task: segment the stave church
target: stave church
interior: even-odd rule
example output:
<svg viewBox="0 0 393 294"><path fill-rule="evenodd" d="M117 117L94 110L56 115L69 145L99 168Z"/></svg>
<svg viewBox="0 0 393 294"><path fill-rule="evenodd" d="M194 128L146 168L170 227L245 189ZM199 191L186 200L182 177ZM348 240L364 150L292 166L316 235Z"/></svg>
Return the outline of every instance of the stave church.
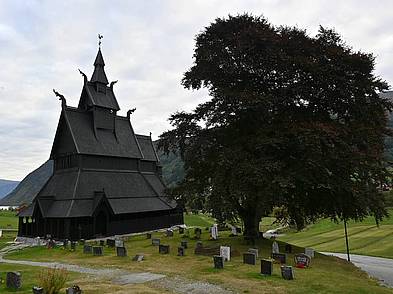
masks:
<svg viewBox="0 0 393 294"><path fill-rule="evenodd" d="M161 166L150 135L135 134L130 119L133 110L128 111L125 117L117 114L120 108L114 93L115 82L109 83L104 68L105 64L100 46L94 63L94 71L90 80L81 70L83 84L78 107L68 106L64 96L54 91L61 101L61 112L50 156L54 163L53 174L29 206L19 213L19 227L18 236L36 237L49 235L57 239L87 239L154 230L183 224L183 215L182 210L175 201L168 199L165 195L165 186L162 179Z"/></svg>

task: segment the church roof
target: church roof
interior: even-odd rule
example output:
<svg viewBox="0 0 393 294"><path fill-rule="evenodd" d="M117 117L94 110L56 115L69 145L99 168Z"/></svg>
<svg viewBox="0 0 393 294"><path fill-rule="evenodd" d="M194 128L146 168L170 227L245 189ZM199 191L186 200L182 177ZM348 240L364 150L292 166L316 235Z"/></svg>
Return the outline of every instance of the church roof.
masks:
<svg viewBox="0 0 393 294"><path fill-rule="evenodd" d="M55 173L39 193L38 202L44 217L73 217L90 216L94 213L95 205L96 190L103 191L114 214L135 213L149 211L156 211L172 209L176 208L176 203L166 198L164 194L164 185L158 176L153 173L147 173L124 171L125 172L96 170L83 170L79 171L76 169Z"/></svg>
<svg viewBox="0 0 393 294"><path fill-rule="evenodd" d="M150 136L140 135L137 134L136 136L142 151L143 159L153 161L159 161L159 159L157 155Z"/></svg>

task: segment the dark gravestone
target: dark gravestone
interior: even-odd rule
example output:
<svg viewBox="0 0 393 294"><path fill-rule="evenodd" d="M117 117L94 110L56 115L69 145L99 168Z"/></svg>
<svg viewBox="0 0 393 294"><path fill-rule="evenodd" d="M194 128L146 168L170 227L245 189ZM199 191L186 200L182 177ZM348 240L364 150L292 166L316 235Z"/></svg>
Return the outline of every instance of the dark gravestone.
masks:
<svg viewBox="0 0 393 294"><path fill-rule="evenodd" d="M103 246L101 247L105 246L105 241L104 240L100 240L99 242L100 246Z"/></svg>
<svg viewBox="0 0 393 294"><path fill-rule="evenodd" d="M256 265L256 256L255 254L250 252L245 252L247 253L243 253L243 263L245 264Z"/></svg>
<svg viewBox="0 0 393 294"><path fill-rule="evenodd" d="M160 239L158 239L154 238L153 240L152 238L152 245L155 246L159 246L160 244Z"/></svg>
<svg viewBox="0 0 393 294"><path fill-rule="evenodd" d="M254 253L256 256L257 259L259 255L259 250L256 248L249 248L248 251L250 253Z"/></svg>
<svg viewBox="0 0 393 294"><path fill-rule="evenodd" d="M168 229L167 231L166 229L166 236L169 237L173 237L174 235L173 231Z"/></svg>
<svg viewBox="0 0 393 294"><path fill-rule="evenodd" d="M285 252L288 253L292 253L292 246L290 244L286 244L285 247Z"/></svg>
<svg viewBox="0 0 393 294"><path fill-rule="evenodd" d="M286 262L286 254L282 253L272 253L272 256L271 256L275 261L275 262L283 264L287 263Z"/></svg>
<svg viewBox="0 0 393 294"><path fill-rule="evenodd" d="M273 269L273 262L270 260L265 259L261 259L261 274L266 275L272 275Z"/></svg>
<svg viewBox="0 0 393 294"><path fill-rule="evenodd" d="M87 254L91 254L92 252L92 246L90 245L84 245L83 249L83 253Z"/></svg>
<svg viewBox="0 0 393 294"><path fill-rule="evenodd" d="M81 294L82 292L82 291L79 286L75 285L66 289L66 294Z"/></svg>
<svg viewBox="0 0 393 294"><path fill-rule="evenodd" d="M113 239L107 239L106 242L107 246L111 248L114 248L115 246L115 240Z"/></svg>
<svg viewBox="0 0 393 294"><path fill-rule="evenodd" d="M179 227L179 234L184 234L184 228L183 227Z"/></svg>
<svg viewBox="0 0 393 294"><path fill-rule="evenodd" d="M181 246L179 247L178 248L178 256L184 256L185 254L185 248Z"/></svg>
<svg viewBox="0 0 393 294"><path fill-rule="evenodd" d="M93 255L96 256L102 256L103 254L103 247L101 246L95 246L91 247L93 248Z"/></svg>
<svg viewBox="0 0 393 294"><path fill-rule="evenodd" d="M195 228L194 233L195 233L195 237L196 239L200 239L201 238L202 230L199 228Z"/></svg>
<svg viewBox="0 0 393 294"><path fill-rule="evenodd" d="M162 254L169 254L170 246L168 245L161 245L160 243L159 248L159 253Z"/></svg>
<svg viewBox="0 0 393 294"><path fill-rule="evenodd" d="M308 255L301 253L302 254L297 254L294 256L295 266L298 268L304 268L309 267L311 259Z"/></svg>
<svg viewBox="0 0 393 294"><path fill-rule="evenodd" d="M21 276L22 275L18 272L7 272L6 279L6 287L10 289L20 289L22 285Z"/></svg>
<svg viewBox="0 0 393 294"><path fill-rule="evenodd" d="M217 269L223 269L224 267L224 258L223 256L215 255L213 257L214 264L214 268Z"/></svg>
<svg viewBox="0 0 393 294"><path fill-rule="evenodd" d="M44 289L41 287L34 286L32 289L33 293L34 294L44 294Z"/></svg>
<svg viewBox="0 0 393 294"><path fill-rule="evenodd" d="M76 247L76 242L75 241L71 241L70 245L71 243L71 248L69 248L73 251L75 251Z"/></svg>
<svg viewBox="0 0 393 294"><path fill-rule="evenodd" d="M188 249L188 242L184 240L182 241L181 242L181 246L186 249L187 247Z"/></svg>
<svg viewBox="0 0 393 294"><path fill-rule="evenodd" d="M136 261L139 262L144 260L144 255L142 254L139 254L135 255L132 259L132 261Z"/></svg>
<svg viewBox="0 0 393 294"><path fill-rule="evenodd" d="M126 257L127 255L127 249L124 247L116 247L117 256L120 257Z"/></svg>
<svg viewBox="0 0 393 294"><path fill-rule="evenodd" d="M146 239L151 239L152 238L152 234L151 233L147 233L146 235Z"/></svg>
<svg viewBox="0 0 393 294"><path fill-rule="evenodd" d="M293 270L292 266L288 266L285 265L281 266L281 273L282 277L286 280L293 280L294 278Z"/></svg>

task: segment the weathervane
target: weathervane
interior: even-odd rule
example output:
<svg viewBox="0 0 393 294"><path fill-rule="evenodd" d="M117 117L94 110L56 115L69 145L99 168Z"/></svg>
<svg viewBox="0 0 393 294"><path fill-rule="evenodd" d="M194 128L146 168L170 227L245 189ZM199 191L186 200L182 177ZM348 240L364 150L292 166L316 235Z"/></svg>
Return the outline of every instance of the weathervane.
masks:
<svg viewBox="0 0 393 294"><path fill-rule="evenodd" d="M101 43L102 43L101 39L103 39L103 35L99 34L98 35L99 43L98 41L99 47L100 48L101 47Z"/></svg>

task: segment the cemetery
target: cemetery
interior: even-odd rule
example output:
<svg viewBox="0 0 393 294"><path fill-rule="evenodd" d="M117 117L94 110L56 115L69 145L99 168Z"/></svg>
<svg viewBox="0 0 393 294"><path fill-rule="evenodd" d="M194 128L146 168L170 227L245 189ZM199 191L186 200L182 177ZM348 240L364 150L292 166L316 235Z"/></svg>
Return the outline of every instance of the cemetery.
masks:
<svg viewBox="0 0 393 294"><path fill-rule="evenodd" d="M147 239L145 233L128 236L117 236L103 240L89 240L75 243L75 251L68 243L68 249L64 249L63 243L59 243L49 250L46 246L28 248L10 253L4 258L16 260L53 261L68 264L74 264L94 268L113 268L135 272L150 272L170 276L174 275L188 279L205 281L236 293L275 293L290 292L317 293L316 289L322 285L330 293L343 293L339 290L348 287L348 279L352 281L349 293L357 293L357 290L366 288L375 293L392 293L389 289L378 286L377 282L372 280L363 272L346 262L314 252L314 257L308 256L312 250L292 245L289 253L288 244L278 241L262 238L252 245L241 236L231 236L231 230L219 231L219 237L215 240L211 238L210 232L200 228L195 232L195 228L186 228L181 235L176 227L168 237L167 230L149 232L151 239ZM102 287L104 293L111 293L111 289L138 289L143 293L161 293L154 282L139 284L115 285L110 289L108 281L101 281L91 284L88 275L70 272L70 281L67 287L71 287L76 281L84 293L96 293L98 287ZM29 290L21 293L30 293L35 281L34 276L40 269L0 263L0 275L5 279L5 271L20 272L22 280L22 288L29 286ZM160 244L154 245L151 240L159 240ZM6 289L6 284L1 284L0 289ZM120 246L113 246L114 239ZM198 254L198 250L206 250L202 254Z"/></svg>

